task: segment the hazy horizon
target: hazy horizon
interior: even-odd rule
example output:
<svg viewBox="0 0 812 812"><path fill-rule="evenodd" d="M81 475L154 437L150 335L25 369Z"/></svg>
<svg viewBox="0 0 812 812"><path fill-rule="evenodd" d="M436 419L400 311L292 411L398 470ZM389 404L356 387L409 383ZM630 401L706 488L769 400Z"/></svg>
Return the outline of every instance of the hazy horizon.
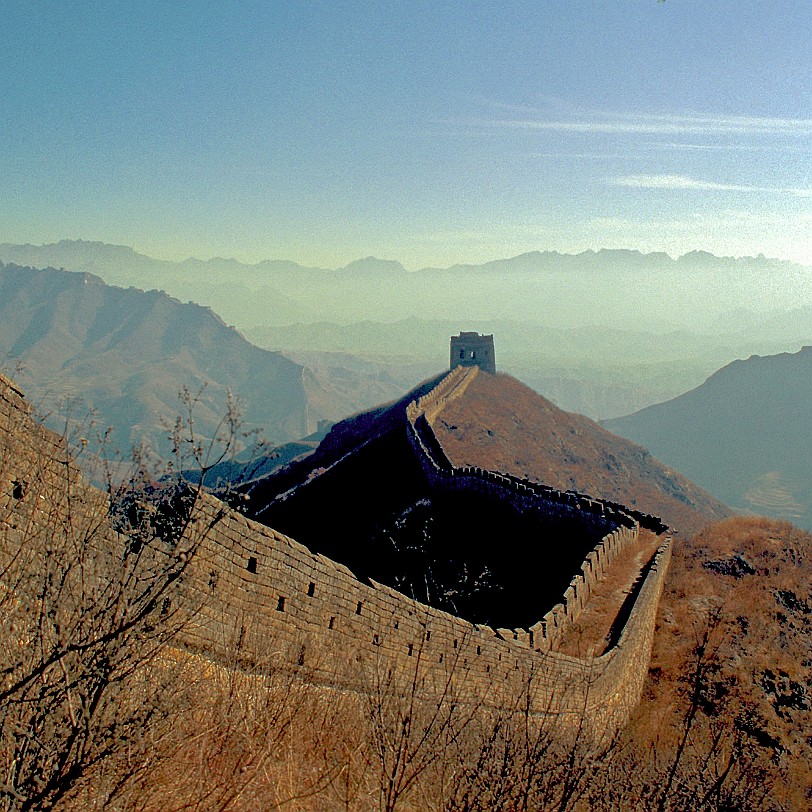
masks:
<svg viewBox="0 0 812 812"><path fill-rule="evenodd" d="M408 266L397 256L384 256L368 255L353 257L343 264L326 267L306 264L288 256L265 256L251 260L223 253L195 254L175 256L158 253L154 254L133 245L65 236L50 242L31 243L18 243L9 239L1 239L0 245L46 249L66 244L99 245L107 248L126 249L152 260L175 264L193 261L208 263L220 261L237 263L249 267L272 263L292 263L306 269L336 271L366 260L399 263L407 273L434 270L450 270L458 266L480 266L503 261L508 261L535 254L556 254L575 257L583 255L617 252L637 253L643 256L654 255L665 255L669 260L677 261L695 254L710 254L719 259L732 260L764 259L790 263L812 269L812 260L806 263L763 254L716 255L700 246L680 253L672 253L662 250L644 250L627 246L588 248L580 250L565 251L539 246L517 254L495 255L479 261L469 261L464 258L446 265L433 264Z"/></svg>

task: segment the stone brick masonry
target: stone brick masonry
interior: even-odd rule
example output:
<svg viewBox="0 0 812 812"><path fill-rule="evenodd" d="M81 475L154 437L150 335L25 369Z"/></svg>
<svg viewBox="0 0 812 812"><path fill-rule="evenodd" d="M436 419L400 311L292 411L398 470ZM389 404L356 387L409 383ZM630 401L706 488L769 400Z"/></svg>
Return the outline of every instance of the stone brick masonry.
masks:
<svg viewBox="0 0 812 812"><path fill-rule="evenodd" d="M670 538L666 537L651 563L617 645L598 658L578 659L554 650L561 629L576 617L588 600L592 588L622 546L635 543L641 518L615 506L477 469L452 469L428 454L417 423L425 418L424 432L449 397L458 396L478 370L460 367L444 378L430 394L409 406L409 432L431 475L451 488L483 487L512 499L548 502L553 509L576 511L587 521L602 521L612 528L588 556L560 601L529 629L508 630L479 626L416 602L377 582L361 582L344 566L312 552L294 540L250 520L205 493L200 496L187 532L196 536L196 552L182 578L189 617L181 635L186 645L213 659L265 669L290 668L312 682L362 691L372 690L379 672L393 670L416 678L426 695L454 686L455 695L492 706L510 704L526 692L535 714L584 723L593 737L602 738L623 724L639 699L648 666L658 604L670 555ZM50 500L61 505L66 497L83 508L72 519L98 522L107 507L106 495L83 483L67 455L64 442L33 420L29 406L12 382L0 376L0 544L13 545L20 534L20 522L54 522L54 511L39 507Z"/></svg>

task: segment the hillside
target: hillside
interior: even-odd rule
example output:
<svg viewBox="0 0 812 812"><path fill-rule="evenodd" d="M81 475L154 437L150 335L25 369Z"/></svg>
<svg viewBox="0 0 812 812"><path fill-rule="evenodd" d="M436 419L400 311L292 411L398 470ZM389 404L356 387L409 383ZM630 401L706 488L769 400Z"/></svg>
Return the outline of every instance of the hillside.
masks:
<svg viewBox="0 0 812 812"><path fill-rule="evenodd" d="M285 356L304 367L304 385L308 398L309 428L314 429L314 422L319 420L335 422L355 413L373 408L378 404L397 399L427 377L436 368L436 364L412 359L407 356L392 360L357 357L345 352L284 352Z"/></svg>
<svg viewBox="0 0 812 812"><path fill-rule="evenodd" d="M5 368L21 367L15 375L42 413L51 414L67 401L74 404L69 413L78 419L92 407L101 431L111 425L113 446L125 453L142 439L163 452L168 451L167 430L182 409L177 395L183 386L200 395L193 411L199 435L210 438L225 413L228 391L239 397L245 429L260 429L271 441L284 442L306 434L306 396L302 380L302 367L276 353L256 348L209 310L190 303L185 305L161 292L110 287L92 274L0 264L0 357ZM54 417L53 426L64 428L64 418Z"/></svg>
<svg viewBox="0 0 812 812"><path fill-rule="evenodd" d="M498 638L489 641L500 649L489 668L500 669L495 683L487 683L490 698L513 685L516 697L484 714L472 714L442 682L437 703L424 703L414 694L420 667L437 667L438 657L412 656L412 646L397 646L404 683L380 666L394 650L379 645L416 639L420 655L436 654L443 641L453 651L460 640L471 665L486 659L485 631L445 616L443 622L458 623L453 638L427 626L427 616L410 603L203 497L200 507L207 519L186 524L182 540L154 519L172 515L169 501L140 530L150 552L135 557L125 536L108 533L106 495L87 488L65 462L63 445L30 420L14 383L0 379L0 550L10 583L28 585L18 593L0 591L0 612L15 644L0 647L5 670L17 676L44 660L46 678L15 683L13 725L3 727L3 758L14 767L18 798L56 792L41 777L59 774L58 743L77 734L74 705L80 700L86 714L67 787L82 779L57 809L253 808L304 802L298 809L322 810L375 808L379 787L389 785L390 773L377 767L376 752L406 754L416 786L402 789L403 808L466 808L466 798L485 799L472 809L808 809L811 685L809 535L788 524L740 517L711 527L675 546L660 613L645 700L607 753L551 734L555 730L524 711L521 673L507 659L523 652L521 644ZM361 434L372 441L397 428L400 409L396 405L344 422L321 450L321 463L352 453ZM146 590L138 634L118 632L119 613L98 613L97 591ZM346 662L351 675L361 680L378 675L369 691L331 690L319 677ZM126 577L131 569L164 562L166 584L154 599L151 577ZM70 645L87 623L112 624L112 633ZM200 648L203 617L213 625L215 645ZM186 553L165 558L165 539L175 551L202 544L190 559ZM336 796L336 773L347 774L347 796ZM268 658L251 668L249 654L256 645ZM187 625L176 614L191 606L197 622ZM393 620L393 597L410 609ZM364 509L373 507L366 489L356 493ZM347 528L332 523L330 533L345 536ZM15 640L36 639L42 645L17 645ZM507 543L491 544L506 559ZM176 636L189 633L186 645L176 645ZM360 662L371 651L374 669ZM100 705L84 699L92 688Z"/></svg>
<svg viewBox="0 0 812 812"><path fill-rule="evenodd" d="M434 424L435 431L449 457L456 465L475 465L532 479L564 490L570 489L618 502L661 517L672 527L683 532L693 532L708 523L729 515L726 507L687 479L664 466L644 449L608 432L587 418L562 411L517 380L507 375L478 375L463 397L446 407Z"/></svg>
<svg viewBox="0 0 812 812"><path fill-rule="evenodd" d="M674 399L625 417L605 422L607 428L645 446L656 456L683 473L732 507L749 512L784 518L812 530L812 433L812 347L806 347L798 352L736 361L719 370L700 386Z"/></svg>
<svg viewBox="0 0 812 812"><path fill-rule="evenodd" d="M812 802L812 741L809 736L812 718L812 537L789 523L761 518L735 518L712 526L675 546L662 598L647 690L625 737L634 748L653 754L673 747L684 732L684 720L690 711L692 691L697 688L697 712L680 767L681 777L701 769L718 769L733 753L743 771L742 781L753 786L762 784L771 801L748 808L807 810Z"/></svg>

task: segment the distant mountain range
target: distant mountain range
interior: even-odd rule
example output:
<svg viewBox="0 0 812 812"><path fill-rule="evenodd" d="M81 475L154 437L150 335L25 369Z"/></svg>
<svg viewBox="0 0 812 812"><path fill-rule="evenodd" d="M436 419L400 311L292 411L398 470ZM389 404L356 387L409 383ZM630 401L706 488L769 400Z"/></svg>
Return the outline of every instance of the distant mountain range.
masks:
<svg viewBox="0 0 812 812"><path fill-rule="evenodd" d="M168 450L168 427L182 408L177 395L183 386L199 396L193 413L200 438L211 437L226 410L228 390L239 396L245 429L260 429L273 442L285 442L307 433L307 401L302 367L281 355L254 347L210 310L193 304L183 304L162 293L110 287L95 275L50 269L41 270L0 263L0 361L13 372L33 403L47 414L62 406L63 401L74 402L73 417L78 419L93 407L100 430L111 425L113 446L124 453L142 440L163 453Z"/></svg>
<svg viewBox="0 0 812 812"><path fill-rule="evenodd" d="M240 397L246 428L259 429L273 442L284 443L305 436L316 428L314 416L335 420L356 409L359 402L383 403L409 387L409 378L422 377L445 366L445 359L431 367L422 362L393 367L340 354L302 353L296 361L253 346L205 307L181 303L161 292L111 287L92 274L0 264L0 355L9 367L21 362L22 370L14 375L44 411L54 411L62 400L78 400L97 411L100 426L113 426L113 443L123 451L142 439L165 452L167 427L179 410L178 391L182 386L201 394L195 415L199 434L210 437L223 414L228 389ZM482 425L502 414L521 412L521 428L511 426L501 446L509 456L492 466L535 478L563 488L575 488L632 504L688 527L697 523L687 518L694 500L668 479L657 498L649 497L642 479L657 479L662 473L639 448L624 463L640 469L633 475L614 470L619 454L606 449L617 441L586 419L566 414L510 377L481 376L498 387L486 397L487 414L481 417ZM523 467L517 462L532 446L543 456L557 430L566 435L561 452ZM444 355L448 334L436 337ZM467 449L470 453L477 445L469 438ZM449 447L456 448L454 435Z"/></svg>
<svg viewBox="0 0 812 812"><path fill-rule="evenodd" d="M366 258L338 270L307 268L285 261L271 261L249 266L230 260L155 261L126 247L67 240L49 246L0 245L0 309L0 360L10 370L21 361L27 370L14 374L44 411L54 411L62 399L80 399L98 410L100 424L114 426L114 445L124 450L141 438L166 449L164 423L177 413L179 388L203 389L197 417L203 435L222 417L227 389L239 394L248 428L260 428L274 444L294 440L346 415L395 398L447 364L448 336L464 328L496 333L497 368L511 372L570 411L610 418L687 391L729 360L757 349L760 355L812 343L812 273L799 266L758 257L738 260L696 252L675 260L665 255L622 251L585 252L576 256L537 252L482 265L407 272L399 263ZM646 446L653 454L735 508L785 517L812 528L812 482L809 475L809 348L797 354L735 362L711 376L704 385L665 404L605 423L610 429ZM206 307L182 303L163 292L109 287L95 272L109 282L160 288L226 309L231 320L272 351L253 346ZM12 265L11 261L87 269L77 273Z"/></svg>
<svg viewBox="0 0 812 812"><path fill-rule="evenodd" d="M350 356L373 358L393 374L399 368L406 384L400 393L448 363L448 338L465 328L495 336L498 368L517 377L565 410L582 413L593 419L618 417L691 389L732 358L746 353L753 340L750 333L730 334L710 342L707 336L683 331L655 334L614 327L581 326L565 329L552 329L544 324L503 320L461 322L448 319L410 318L392 322L365 321L347 325L321 322L247 329L244 335L259 346L278 350L295 359L309 358L315 364L320 357L327 365L348 362ZM783 344L761 337L758 346L783 348ZM410 367L419 366L424 374L412 376Z"/></svg>
<svg viewBox="0 0 812 812"><path fill-rule="evenodd" d="M446 363L448 335L471 329L495 334L498 368L516 375L563 408L600 419L617 417L673 397L701 383L709 374L735 358L794 350L812 342L812 273L800 266L762 257L733 259L696 251L674 260L665 254L622 250L586 251L573 256L545 250L482 264L406 271L399 262L368 257L336 270L305 267L283 259L247 264L231 259L160 261L135 252L131 248L73 239L43 246L0 244L0 260L37 267L51 266L94 273L110 284L163 290L176 298L208 306L259 347L287 354L307 352L316 367L335 370L343 380L356 379L360 393L369 387L355 361L315 353L344 353L362 357L405 384L385 397L394 397ZM364 408L377 401L347 403L349 410ZM322 416L334 419L337 411L329 407ZM414 376L408 365L420 365L421 373Z"/></svg>
<svg viewBox="0 0 812 812"><path fill-rule="evenodd" d="M762 257L734 259L696 251L674 259L663 253L646 254L629 250L586 251L574 256L546 250L482 264L423 269L409 274L398 261L366 257L337 270L304 267L292 262L279 260L248 264L232 259L158 261L123 246L67 240L45 246L0 244L0 260L37 267L49 266L95 273L110 284L160 288L181 299L188 298L210 306L241 329L264 324L281 325L312 321L334 321L339 324L368 320L388 321L412 317L435 319L506 319L535 321L558 329L588 324L619 327L625 318L631 320L627 327L665 332L689 326L716 329L720 312L768 311L812 303L812 281L804 267Z"/></svg>
<svg viewBox="0 0 812 812"><path fill-rule="evenodd" d="M752 358L731 363L711 376L700 386L670 401L649 407L629 416L603 422L608 429L645 446L656 456L683 473L731 506L745 511L788 519L808 529L812 529L812 350L809 345L796 353Z"/></svg>

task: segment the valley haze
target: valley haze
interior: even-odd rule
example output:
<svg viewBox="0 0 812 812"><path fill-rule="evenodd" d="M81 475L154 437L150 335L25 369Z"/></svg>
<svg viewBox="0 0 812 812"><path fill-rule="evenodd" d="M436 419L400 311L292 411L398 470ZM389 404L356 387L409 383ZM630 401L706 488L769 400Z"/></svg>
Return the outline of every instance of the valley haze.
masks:
<svg viewBox="0 0 812 812"><path fill-rule="evenodd" d="M64 398L81 399L116 429L112 436L119 450L143 439L161 449L179 388L204 389L199 410L205 437L213 431L228 390L239 396L247 425L278 444L297 440L353 413L396 398L447 365L448 337L465 328L496 336L499 368L516 376L563 409L606 421L607 426L637 442L735 508L783 517L810 527L803 450L809 420L802 347L812 343L812 275L808 268L764 257L730 258L697 251L678 258L627 250L586 251L576 255L540 251L488 263L407 272L399 262L365 258L338 269L306 268L281 260L248 265L225 259L158 261L124 246L65 240L44 246L0 244L3 286L1 348L7 363L22 362L21 380L40 404L57 415ZM642 417L627 415L681 398L690 390L712 390L720 368L757 353L769 375L711 395L696 413L644 430L636 428ZM311 448L312 440L280 452L280 460ZM796 370L780 358L797 359Z"/></svg>
<svg viewBox="0 0 812 812"><path fill-rule="evenodd" d="M93 273L112 285L162 289L175 298L208 306L257 346L284 353L309 368L318 380L375 376L390 382L372 396L394 397L447 364L447 337L466 328L497 336L500 365L567 410L580 412L594 419L616 418L678 395L698 385L725 363L751 355L795 351L812 341L812 273L807 267L763 257L731 258L695 251L675 259L663 253L647 254L630 250L606 250L567 254L537 251L480 265L461 265L407 272L399 262L367 258L338 269L307 268L280 259L251 265L224 259L172 262L153 259L123 246L66 240L44 246L0 244L0 261L41 268L46 266ZM347 392L341 409L325 408L320 416L333 420L378 401L353 401Z"/></svg>

